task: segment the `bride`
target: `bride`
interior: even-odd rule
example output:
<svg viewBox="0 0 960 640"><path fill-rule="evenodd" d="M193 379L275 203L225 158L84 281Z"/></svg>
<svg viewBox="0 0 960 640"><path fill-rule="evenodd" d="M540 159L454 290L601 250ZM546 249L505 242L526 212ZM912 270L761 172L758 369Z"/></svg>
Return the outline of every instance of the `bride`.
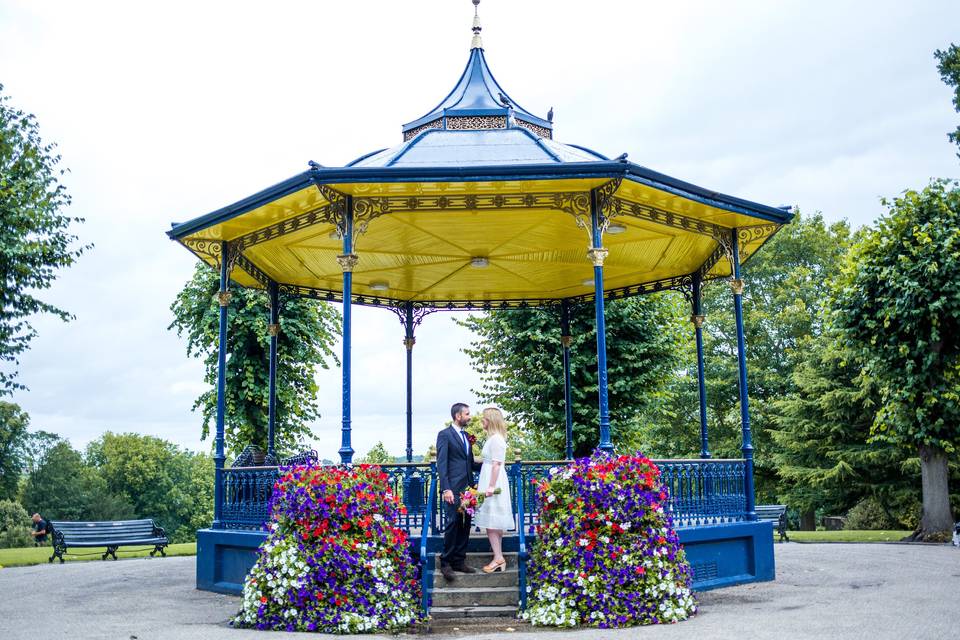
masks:
<svg viewBox="0 0 960 640"><path fill-rule="evenodd" d="M478 483L478 489L485 493L485 498L474 517L474 525L486 528L493 555L493 560L482 569L486 573L505 570L506 562L502 554L502 541L504 530L515 528L515 522L512 510L508 480L504 466L506 453L506 425L500 409L490 407L482 410L481 423L487 436L481 455L483 460ZM495 489L500 489L499 493L494 493Z"/></svg>

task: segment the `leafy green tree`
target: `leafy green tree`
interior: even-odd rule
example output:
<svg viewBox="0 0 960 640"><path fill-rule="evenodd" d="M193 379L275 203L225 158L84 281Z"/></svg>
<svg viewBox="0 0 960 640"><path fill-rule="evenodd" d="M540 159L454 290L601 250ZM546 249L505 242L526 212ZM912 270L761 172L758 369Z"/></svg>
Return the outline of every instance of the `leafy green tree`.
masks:
<svg viewBox="0 0 960 640"><path fill-rule="evenodd" d="M28 347L36 333L30 321L31 316L47 313L65 320L72 319L69 313L39 299L37 293L50 287L55 279L57 270L71 265L90 246L74 247L76 237L68 232L70 225L83 219L65 215L63 211L71 202L60 180L65 170L59 168L60 156L55 154L55 145L42 143L38 125L33 116L11 106L0 84L0 283L0 362L7 363L12 370L0 372L0 397L25 387L16 381L18 358Z"/></svg>
<svg viewBox="0 0 960 640"><path fill-rule="evenodd" d="M773 402L794 390L793 372L803 358L806 340L823 332L826 306L825 283L837 273L850 244L850 231L846 222L827 224L819 213L807 216L797 212L792 223L785 226L743 266L742 272L746 285L743 297L751 420L755 457L758 501L775 499L778 477L771 456L774 449L769 433L777 413ZM740 457L741 440L737 362L736 332L731 291L724 281L705 287L704 308L707 315L704 327L705 358L710 446L715 457ZM688 377L696 409L696 385L695 355L687 358L690 367ZM695 428L684 426L684 433L695 432ZM692 341L691 328L684 340Z"/></svg>
<svg viewBox="0 0 960 640"><path fill-rule="evenodd" d="M461 322L478 336L465 351L475 369L480 372L484 385L477 393L483 401L498 404L517 422L520 444L526 457L554 457L563 455L565 444L565 409L559 308L495 311L482 316L471 316ZM625 445L631 441L644 417L665 402L665 381L675 364L674 354L677 338L669 301L658 295L611 302L606 307L609 395L614 444ZM575 308L571 316L571 361L574 455L588 456L598 444L598 429L596 337L592 304Z"/></svg>
<svg viewBox="0 0 960 640"><path fill-rule="evenodd" d="M32 538L29 534L31 521L29 516L21 504L17 501L4 499L0 501L0 548L13 548L30 546Z"/></svg>
<svg viewBox="0 0 960 640"><path fill-rule="evenodd" d="M948 492L948 457L955 454L960 435L960 277L960 184L938 179L919 192L911 190L885 204L889 209L852 252L835 297L834 319L846 342L864 370L865 379L877 387L882 402L872 427L875 440L916 446L921 460L923 509L918 536L929 540L944 536L953 524Z"/></svg>
<svg viewBox="0 0 960 640"><path fill-rule="evenodd" d="M376 465L393 463L394 457L388 453L382 441L378 441L367 453L367 454L358 458L355 462L359 464L376 464Z"/></svg>
<svg viewBox="0 0 960 640"><path fill-rule="evenodd" d="M302 442L312 436L309 423L320 417L316 407L317 386L314 377L318 367L329 368L329 362L339 363L333 348L340 333L340 314L332 305L306 299L292 298L282 302L278 343L276 447L278 451L289 451L301 448ZM230 304L227 349L225 437L231 450L240 451L250 443L267 450L269 375L268 294L262 290L235 288ZM219 275L201 262L171 307L175 318L169 328L186 337L188 355L203 358L206 370L205 379L211 388L201 394L194 405L203 415L202 440L208 436L216 418L216 391L219 308L216 296L219 286Z"/></svg>
<svg viewBox="0 0 960 640"><path fill-rule="evenodd" d="M938 62L938 70L943 81L947 86L952 87L954 91L953 104L956 111L960 114L960 48L955 44L951 44L947 50L937 50L934 55ZM960 147L960 125L956 130L948 134L948 139Z"/></svg>
<svg viewBox="0 0 960 640"><path fill-rule="evenodd" d="M29 475L23 488L21 503L31 513L38 512L46 518L72 521L85 519L88 503L82 480L86 474L86 468L82 456L65 441L61 441L49 450L33 473Z"/></svg>
<svg viewBox="0 0 960 640"><path fill-rule="evenodd" d="M25 447L28 436L29 416L16 404L0 401L0 500L13 500L17 494L19 482L25 459Z"/></svg>
<svg viewBox="0 0 960 640"><path fill-rule="evenodd" d="M807 514L820 510L830 514L844 513L866 498L880 507L889 521L903 521L913 516L903 513L916 502L917 469L912 462L910 452L902 446L881 442L869 442L870 432L880 400L875 389L863 379L858 366L830 332L809 340L803 349L804 357L793 372L793 390L783 398L774 401L773 461L782 479L778 495L780 501Z"/></svg>
<svg viewBox="0 0 960 640"><path fill-rule="evenodd" d="M26 434L25 441L23 447L23 454L25 469L26 473L31 473L38 468L43 459L52 447L64 440L57 434L40 430Z"/></svg>

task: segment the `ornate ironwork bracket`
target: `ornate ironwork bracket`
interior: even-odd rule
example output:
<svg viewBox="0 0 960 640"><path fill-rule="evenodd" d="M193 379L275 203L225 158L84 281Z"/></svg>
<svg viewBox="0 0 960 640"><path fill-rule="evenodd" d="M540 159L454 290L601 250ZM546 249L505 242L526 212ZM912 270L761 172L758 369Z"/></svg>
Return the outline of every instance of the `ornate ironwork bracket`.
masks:
<svg viewBox="0 0 960 640"><path fill-rule="evenodd" d="M428 306L419 302L412 302L412 310L413 328L418 327L426 316L439 311L440 309ZM396 315L397 315L402 326L406 327L406 307L408 303L399 303L388 308Z"/></svg>

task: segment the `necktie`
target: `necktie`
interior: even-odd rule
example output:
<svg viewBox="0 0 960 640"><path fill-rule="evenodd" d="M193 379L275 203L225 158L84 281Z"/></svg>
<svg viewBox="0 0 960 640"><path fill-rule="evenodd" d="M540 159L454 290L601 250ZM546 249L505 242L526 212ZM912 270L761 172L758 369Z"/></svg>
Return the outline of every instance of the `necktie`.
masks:
<svg viewBox="0 0 960 640"><path fill-rule="evenodd" d="M466 435L465 431L461 430L460 433L463 441L465 454L469 457L469 444Z"/></svg>

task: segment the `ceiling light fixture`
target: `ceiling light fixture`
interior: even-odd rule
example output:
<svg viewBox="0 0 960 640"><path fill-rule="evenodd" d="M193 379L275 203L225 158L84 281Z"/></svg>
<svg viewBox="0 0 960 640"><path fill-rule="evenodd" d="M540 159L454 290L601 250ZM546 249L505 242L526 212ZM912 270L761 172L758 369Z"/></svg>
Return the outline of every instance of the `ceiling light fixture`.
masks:
<svg viewBox="0 0 960 640"><path fill-rule="evenodd" d="M472 257L470 263L473 268L485 268L489 266L489 259L485 257Z"/></svg>
<svg viewBox="0 0 960 640"><path fill-rule="evenodd" d="M588 279L584 279L581 284L586 287L592 287L595 285L595 281L592 277Z"/></svg>
<svg viewBox="0 0 960 640"><path fill-rule="evenodd" d="M614 235L623 233L628 230L625 225L617 223L611 223L607 228L607 232Z"/></svg>
<svg viewBox="0 0 960 640"><path fill-rule="evenodd" d="M389 283L382 281L373 281L375 282L370 282L369 287L371 290L378 291L384 291L389 290Z"/></svg>

